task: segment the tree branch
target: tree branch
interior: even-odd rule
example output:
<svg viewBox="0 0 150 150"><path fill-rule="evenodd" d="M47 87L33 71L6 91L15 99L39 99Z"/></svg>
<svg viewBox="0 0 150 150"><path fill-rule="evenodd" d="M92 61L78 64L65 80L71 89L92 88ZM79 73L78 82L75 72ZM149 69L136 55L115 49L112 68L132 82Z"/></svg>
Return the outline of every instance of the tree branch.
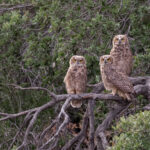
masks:
<svg viewBox="0 0 150 150"><path fill-rule="evenodd" d="M104 90L104 86L102 82L94 85L87 85L88 87L92 89L92 93L74 94L63 94L57 95L49 90L45 88L41 87L22 87L18 85L12 84L7 84L10 86L14 87L15 89L22 90L41 90L47 92L50 97L50 101L42 106L23 111L15 114L10 114L2 112L0 112L1 117L0 121L4 121L10 119L11 119L25 115L23 124L20 128L21 131L22 126L27 126L22 144L17 148L17 150L26 149L28 144L29 135L40 113L45 110L49 108L51 108L57 104L63 101L65 101L57 118L43 131L42 131L40 135L35 138L35 140L37 144L37 149L41 150L45 148L46 147L50 150L54 149L57 145L60 137L60 133L64 128L69 121L69 118L66 112L66 110L71 100L75 99L78 100L88 100L88 107L84 115L83 121L82 128L80 132L77 136L73 138L69 141L63 146L62 150L66 150L71 148L74 143L78 142L76 149L80 149L80 146L83 142L86 137L90 138L89 139L89 143L88 148L89 150L93 150L96 145L97 149L97 150L101 150L105 149L108 145L108 143L105 134L104 134L106 129L109 128L113 120L121 113L127 110L130 104L127 100L125 100L118 96L114 96L111 94L102 94L100 93ZM105 120L97 127L96 132L94 132L94 101L97 100L111 102L116 102L118 105L111 110L110 111L107 115ZM150 77L148 76L146 77L131 77L129 78L133 84L136 95L142 94L143 95L150 99ZM50 138L47 142L43 143L42 144L42 140L46 134L48 130L52 129L56 124L58 127L53 137L52 134ZM19 131L18 131L9 147L10 150L17 137L20 131ZM143 108L149 110L149 105ZM62 124L61 122L60 124L62 116L63 118ZM89 125L89 132L87 132L88 127ZM96 139L96 142L94 142L94 139ZM88 133L89 135L86 134Z"/></svg>
<svg viewBox="0 0 150 150"><path fill-rule="evenodd" d="M103 124L100 124L97 128L95 133L96 143L98 150L105 150L108 145L106 141L106 138L104 138L104 134L103 132L110 127L110 126L112 122L120 112L123 112L121 111L127 108L125 107L129 107L127 106L131 104L129 102L129 104L117 106L110 111L106 117L106 119L101 123Z"/></svg>
<svg viewBox="0 0 150 150"><path fill-rule="evenodd" d="M63 146L62 150L69 150L73 144L74 144L78 141L84 136L85 136L86 131L88 126L88 110L86 110L86 111L83 118L82 128L80 132L77 136L73 138L67 143Z"/></svg>
<svg viewBox="0 0 150 150"><path fill-rule="evenodd" d="M18 9L28 9L33 8L33 5L31 4L23 4L25 5L21 4L19 5L18 5L8 8L4 8L0 9L0 14L3 14L4 12L11 11ZM2 5L5 6L12 6L10 5Z"/></svg>
<svg viewBox="0 0 150 150"><path fill-rule="evenodd" d="M60 112L58 116L58 118L57 122L59 122L62 115L64 115L64 121L63 122L59 127L57 131L54 136L45 143L41 148L42 149L46 147L51 141L56 140L56 137L57 139L62 129L67 125L69 121L69 117L65 111L68 105L72 99L71 97L68 97L64 104L63 105Z"/></svg>
<svg viewBox="0 0 150 150"><path fill-rule="evenodd" d="M89 100L88 104L88 108L89 120L89 150L94 150L94 100Z"/></svg>

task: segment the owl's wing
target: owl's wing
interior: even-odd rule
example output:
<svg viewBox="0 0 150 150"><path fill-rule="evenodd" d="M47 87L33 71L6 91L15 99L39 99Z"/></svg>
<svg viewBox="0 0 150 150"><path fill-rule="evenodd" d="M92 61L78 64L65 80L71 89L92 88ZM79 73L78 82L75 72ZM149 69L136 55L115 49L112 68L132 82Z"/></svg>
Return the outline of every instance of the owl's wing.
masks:
<svg viewBox="0 0 150 150"><path fill-rule="evenodd" d="M86 89L87 79L87 70L85 66L81 66L83 67L78 68L78 71L76 75L76 80L77 78L76 83L76 92L79 93L84 93Z"/></svg>
<svg viewBox="0 0 150 150"><path fill-rule="evenodd" d="M69 72L67 72L64 78L63 82L65 83L67 79L67 73Z"/></svg>
<svg viewBox="0 0 150 150"><path fill-rule="evenodd" d="M107 75L107 77L109 81L110 82L118 89L126 93L133 93L133 86L127 76L122 73L118 72L115 71L117 70L113 70L112 69L111 74Z"/></svg>
<svg viewBox="0 0 150 150"><path fill-rule="evenodd" d="M71 78L71 74L72 72L70 67L69 67L67 72L64 78L63 82L64 82L65 84L69 77L70 78Z"/></svg>

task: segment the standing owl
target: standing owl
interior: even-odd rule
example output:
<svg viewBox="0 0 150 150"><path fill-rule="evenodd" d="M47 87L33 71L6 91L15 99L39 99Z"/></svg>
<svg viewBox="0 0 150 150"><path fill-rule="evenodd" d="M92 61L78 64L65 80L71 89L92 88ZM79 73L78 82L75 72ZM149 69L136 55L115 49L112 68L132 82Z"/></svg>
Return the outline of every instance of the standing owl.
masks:
<svg viewBox="0 0 150 150"><path fill-rule="evenodd" d="M104 84L104 86L106 89L107 90L111 90L113 95L114 95L118 94L119 96L125 98L123 99L131 100L134 92L133 86L129 79L128 80L128 76L121 72L118 72L115 67L113 63L114 59L111 55L104 55L100 57L100 68L101 72L102 80Z"/></svg>
<svg viewBox="0 0 150 150"><path fill-rule="evenodd" d="M87 75L86 62L85 58L82 56L74 55L76 56L72 56L70 60L70 65L66 75L64 79L65 85L66 85L66 89L68 94L77 94L84 93L86 88L87 79ZM75 108L77 108L81 107L82 103L82 101L76 100L72 100L71 102L71 106Z"/></svg>
<svg viewBox="0 0 150 150"><path fill-rule="evenodd" d="M117 70L120 72L122 72L126 74L127 75L129 75L130 74L132 70L133 60L132 51L131 53L129 42L127 36L128 35L116 35L113 39L113 48L111 49L110 54L113 58L114 62L114 66L115 65Z"/></svg>

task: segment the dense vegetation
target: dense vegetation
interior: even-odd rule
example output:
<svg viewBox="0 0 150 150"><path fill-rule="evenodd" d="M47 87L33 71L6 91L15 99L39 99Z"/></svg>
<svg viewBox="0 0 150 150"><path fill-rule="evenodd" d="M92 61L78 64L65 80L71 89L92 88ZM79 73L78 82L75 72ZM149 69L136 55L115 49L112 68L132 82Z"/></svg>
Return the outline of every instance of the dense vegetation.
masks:
<svg viewBox="0 0 150 150"><path fill-rule="evenodd" d="M137 115L131 116L126 119L123 117L121 118L121 122L117 124L116 128L115 126L115 131L117 136L114 137L114 142L115 142L113 147L109 149L116 150L137 150L142 149L149 150L150 148L149 139L150 141L150 117L149 119L150 112L146 111L145 112L141 112L136 114ZM116 143L118 144L115 144Z"/></svg>
<svg viewBox="0 0 150 150"><path fill-rule="evenodd" d="M94 84L100 82L101 80L99 68L99 55L108 54L112 46L112 39L115 34L128 34L129 39L132 51L134 55L134 68L131 76L141 76L150 74L150 4L149 0L118 0L114 1L108 0L34 0L30 1L26 0L0 0L0 112L15 113L42 105L51 100L45 92L39 91L22 91L16 90L9 84L14 84L26 87L35 86L47 88L57 94L64 93L66 92L63 80L68 67L68 62L71 56L76 54L85 56L87 62L88 74L88 83ZM22 118L7 121L0 124L0 141L2 149L7 149L7 145L16 132L22 122ZM57 107L44 112L37 121L34 130L35 134L47 126L48 123L53 119L60 108L59 104ZM103 120L107 111L106 103L97 101L95 111L96 121L96 125ZM148 101L140 96L139 98L141 106ZM22 140L19 138L16 145ZM128 120L126 124L130 124ZM42 120L43 117L47 119Z"/></svg>

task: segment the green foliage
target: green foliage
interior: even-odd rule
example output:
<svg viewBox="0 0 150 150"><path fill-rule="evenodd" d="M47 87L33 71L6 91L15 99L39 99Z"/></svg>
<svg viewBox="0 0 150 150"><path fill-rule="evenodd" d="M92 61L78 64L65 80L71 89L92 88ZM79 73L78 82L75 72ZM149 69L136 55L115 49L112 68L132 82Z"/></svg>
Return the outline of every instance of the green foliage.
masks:
<svg viewBox="0 0 150 150"><path fill-rule="evenodd" d="M116 134L113 139L114 144L115 145L110 148L107 149L111 150L109 149L114 150L133 150L142 149L149 150L150 148L150 143L149 145L150 137L150 112L148 111L144 111L146 112L142 112L135 114L137 115L133 115L129 116L126 120L124 117L121 118L119 123L114 128Z"/></svg>
<svg viewBox="0 0 150 150"><path fill-rule="evenodd" d="M150 47L149 49L145 49L145 53L143 54L137 54L137 56L135 56L135 60L134 67L135 68L134 73L141 75L150 74L150 66L149 68L150 61L149 63L150 57Z"/></svg>
<svg viewBox="0 0 150 150"><path fill-rule="evenodd" d="M149 43L150 31L149 33L150 23L149 16L150 8L148 4L148 0L131 0L122 1L118 0L110 2L105 0L82 0L34 0L30 1L24 0L0 0L1 8L14 8L19 5L33 4L33 6L29 8L14 9L3 12L0 16L0 111L10 113L16 113L31 108L37 107L50 101L49 97L45 92L33 91L18 91L8 84L16 84L24 87L35 86L41 86L49 89L57 94L66 92L64 86L63 80L69 65L69 60L72 55L81 55L85 56L87 62L88 76L88 83L97 83L101 80L99 68L99 55L108 54L112 46L111 42L114 35L128 33L129 39L133 53L135 56L133 75L145 75L150 73L149 63L150 55L150 47ZM104 103L98 102L95 109L96 120L96 124L100 122L107 112L106 106ZM44 112L44 118L53 117L55 114L53 109ZM36 125L38 128L37 132L41 129L46 122L41 119L39 119ZM12 137L11 132L15 131L13 126L7 137ZM4 138L0 138L0 142L6 139ZM17 120L18 127L21 123ZM100 109L102 113L98 114Z"/></svg>

